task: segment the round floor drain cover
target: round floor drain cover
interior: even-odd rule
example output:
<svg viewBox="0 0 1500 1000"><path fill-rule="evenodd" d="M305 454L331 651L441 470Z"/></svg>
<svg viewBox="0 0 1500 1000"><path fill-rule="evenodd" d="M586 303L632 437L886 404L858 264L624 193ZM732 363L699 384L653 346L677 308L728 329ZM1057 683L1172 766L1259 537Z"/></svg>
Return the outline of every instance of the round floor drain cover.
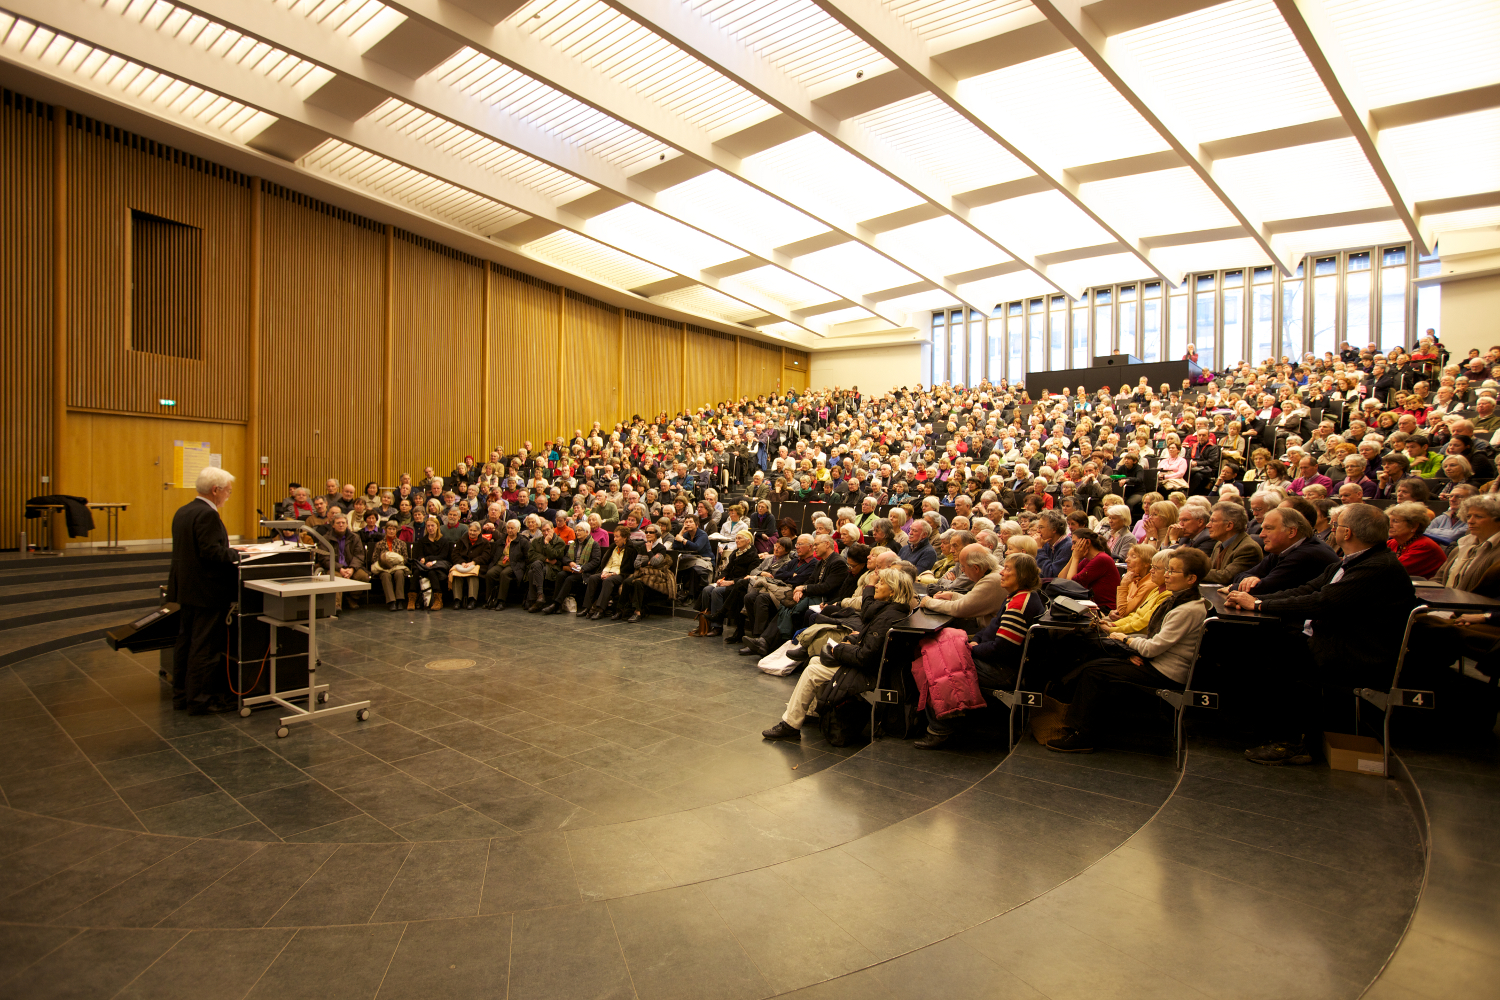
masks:
<svg viewBox="0 0 1500 1000"><path fill-rule="evenodd" d="M448 658L444 659L438 659L427 662L425 666L427 670L436 671L454 671L468 669L475 666L476 661L472 659L460 658Z"/></svg>

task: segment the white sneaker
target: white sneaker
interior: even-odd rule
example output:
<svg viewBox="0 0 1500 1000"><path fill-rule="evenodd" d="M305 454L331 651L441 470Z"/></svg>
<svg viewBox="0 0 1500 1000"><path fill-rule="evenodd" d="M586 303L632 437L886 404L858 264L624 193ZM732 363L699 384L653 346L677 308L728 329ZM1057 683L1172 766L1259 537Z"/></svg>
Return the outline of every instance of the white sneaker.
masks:
<svg viewBox="0 0 1500 1000"><path fill-rule="evenodd" d="M564 608L568 614L576 614L578 610L576 599L570 595L564 602Z"/></svg>

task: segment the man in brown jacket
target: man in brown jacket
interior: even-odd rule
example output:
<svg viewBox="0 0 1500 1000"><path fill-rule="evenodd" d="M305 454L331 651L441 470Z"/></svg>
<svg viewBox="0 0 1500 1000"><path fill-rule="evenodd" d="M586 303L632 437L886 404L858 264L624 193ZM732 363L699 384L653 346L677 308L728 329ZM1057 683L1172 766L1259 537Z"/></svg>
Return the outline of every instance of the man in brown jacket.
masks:
<svg viewBox="0 0 1500 1000"><path fill-rule="evenodd" d="M1203 582L1219 585L1227 584L1260 562L1263 557L1262 549L1255 539L1247 533L1248 517L1243 505L1231 502L1221 502L1214 505L1207 524L1209 535L1215 542L1210 558L1210 566Z"/></svg>

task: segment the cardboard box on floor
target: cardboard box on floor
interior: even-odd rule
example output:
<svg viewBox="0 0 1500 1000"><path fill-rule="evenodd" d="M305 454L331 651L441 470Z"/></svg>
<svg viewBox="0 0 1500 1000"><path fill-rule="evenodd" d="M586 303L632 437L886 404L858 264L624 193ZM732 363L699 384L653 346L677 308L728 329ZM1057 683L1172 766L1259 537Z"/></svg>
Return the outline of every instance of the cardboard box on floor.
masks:
<svg viewBox="0 0 1500 1000"><path fill-rule="evenodd" d="M1330 768L1381 777L1385 775L1382 743L1371 737L1337 733L1324 732L1324 752Z"/></svg>

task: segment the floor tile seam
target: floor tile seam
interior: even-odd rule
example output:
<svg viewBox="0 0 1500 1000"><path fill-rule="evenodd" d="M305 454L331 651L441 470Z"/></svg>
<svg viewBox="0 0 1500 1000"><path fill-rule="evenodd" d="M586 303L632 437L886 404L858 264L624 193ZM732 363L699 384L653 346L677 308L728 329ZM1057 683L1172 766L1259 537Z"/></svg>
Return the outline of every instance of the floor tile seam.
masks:
<svg viewBox="0 0 1500 1000"><path fill-rule="evenodd" d="M975 791L1027 807L1114 832L1128 833L1131 837L1153 819L1160 810L1161 806L1157 807L1149 817L1139 825L1127 831L1126 828L1105 823L1069 812L980 788L972 788L967 791ZM951 799L937 804L937 809L950 805ZM973 820L991 826L995 826L983 820ZM954 810L948 809L955 815L964 815ZM1132 803L1138 805L1150 804Z"/></svg>
<svg viewBox="0 0 1500 1000"><path fill-rule="evenodd" d="M605 914L610 921L612 934L616 943L617 951L627 975L627 979L630 984L632 996L639 998L640 994L635 984L633 971L630 966L630 962L623 945L614 919L614 915L606 900L602 902ZM507 994L509 991L509 983L507 983Z"/></svg>
<svg viewBox="0 0 1500 1000"><path fill-rule="evenodd" d="M169 927L180 926L167 923L174 915L180 912L194 901L216 887L240 868L247 864L252 860L264 854L271 842L252 842L257 845L257 850L246 856L239 862L187 899L155 923L153 927ZM330 858L337 851L329 853ZM301 888L299 884L298 890L294 890L292 895ZM264 927L266 923L262 923L259 927ZM280 906L276 909L279 913ZM208 838L200 838L200 841ZM290 895L286 898L290 899Z"/></svg>
<svg viewBox="0 0 1500 1000"><path fill-rule="evenodd" d="M1342 868L1336 865L1307 858L1287 850L1263 846L1220 832L1208 832L1165 819L1162 825L1198 836L1213 838L1255 851L1278 856L1313 866L1336 874L1359 877L1370 880L1365 870ZM1390 873L1380 872L1381 876L1390 877Z"/></svg>
<svg viewBox="0 0 1500 1000"><path fill-rule="evenodd" d="M1108 767L1096 766L1069 759L1056 759L1048 760L1028 755L1019 759L1027 761L1044 761L1050 766L1057 766L1073 768L1085 773L1119 775L1126 778L1169 786L1176 783L1176 779L1158 778ZM1165 758L1142 754L1143 759L1164 760ZM1018 778L1031 776L1017 773ZM1011 758L1007 755L1007 762ZM1053 758L1060 756L1054 754Z"/></svg>
<svg viewBox="0 0 1500 1000"><path fill-rule="evenodd" d="M1108 793L1080 787L1033 776L1014 773L1009 771L1000 771L1004 776L1037 783L1072 792L1106 799L1116 802L1150 807L1155 804ZM1169 795L1172 788L1167 789Z"/></svg>
<svg viewBox="0 0 1500 1000"><path fill-rule="evenodd" d="M754 969L768 989L773 987L766 969L754 957L741 939L740 934L725 916L723 912L708 892L702 892L702 897L715 914L745 958ZM811 905L824 917L847 934L847 930L795 887L790 885L772 871L772 876ZM859 943L857 937L852 939Z"/></svg>
<svg viewBox="0 0 1500 1000"><path fill-rule="evenodd" d="M143 968L133 976L110 996L112 998L121 996L137 981L156 965L179 945L190 936L191 932L185 930L171 945L164 949Z"/></svg>
<svg viewBox="0 0 1500 1000"><path fill-rule="evenodd" d="M410 926L410 922L405 922L394 946L391 950L374 991L371 995L372 998L377 997L384 984L407 932Z"/></svg>
<svg viewBox="0 0 1500 1000"><path fill-rule="evenodd" d="M73 934L27 964L14 970L10 975L0 979L0 987L14 979L26 971L44 960L89 930L85 927L75 927ZM31 927L52 927L57 925L43 924L27 924L10 921L0 921L0 927L8 926ZM66 929L64 926L57 929Z"/></svg>
<svg viewBox="0 0 1500 1000"><path fill-rule="evenodd" d="M1347 831L1334 826L1318 822L1308 822L1302 819L1288 819L1253 809L1230 805L1198 797L1183 791L1179 796L1180 798L1255 817L1281 824L1289 824L1320 832L1345 835ZM1376 833L1374 836L1382 840L1389 840L1392 847L1400 846L1393 840L1394 835L1388 836L1384 833ZM1188 829L1193 829L1168 820L1168 825Z"/></svg>
<svg viewBox="0 0 1500 1000"><path fill-rule="evenodd" d="M278 952L265 965L255 979L245 990L241 995L240 1000L243 1000L253 994L260 983L301 933L301 927L292 930Z"/></svg>

